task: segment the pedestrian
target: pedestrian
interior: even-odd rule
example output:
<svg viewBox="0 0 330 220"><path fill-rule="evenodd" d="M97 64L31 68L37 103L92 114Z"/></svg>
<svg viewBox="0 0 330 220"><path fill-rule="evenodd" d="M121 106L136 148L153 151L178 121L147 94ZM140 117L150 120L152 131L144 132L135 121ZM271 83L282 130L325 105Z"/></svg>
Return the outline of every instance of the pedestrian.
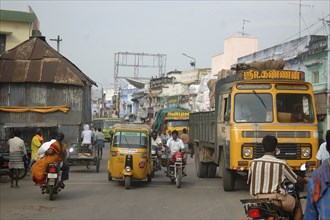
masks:
<svg viewBox="0 0 330 220"><path fill-rule="evenodd" d="M24 142L20 137L21 135L21 131L19 130L14 130L14 137L8 140L9 150L10 154L9 167L11 175L10 174L11 179L11 183L10 187L13 188L19 188L18 182L19 180L19 173L21 169L25 169L23 156L24 157L28 156L27 155L27 154ZM15 181L15 187L14 184L14 179Z"/></svg>
<svg viewBox="0 0 330 220"><path fill-rule="evenodd" d="M29 167L31 168L33 164L34 163L35 163L38 158L38 150L41 145L43 142L42 132L41 128L37 128L37 129L33 138L32 137L31 146L31 159Z"/></svg>
<svg viewBox="0 0 330 220"><path fill-rule="evenodd" d="M307 185L307 200L304 217L305 220L330 219L330 160L330 156L327 157L329 158L323 159L321 166L317 170L313 171L312 175ZM330 131L328 130L326 134L326 144L325 144L328 154L330 154Z"/></svg>
<svg viewBox="0 0 330 220"><path fill-rule="evenodd" d="M316 159L318 159L321 163L325 160L330 157L330 155L326 148L327 144L326 140L325 142L321 144L318 151L316 155ZM327 130L326 135L327 136L329 136L330 138L330 130Z"/></svg>
<svg viewBox="0 0 330 220"><path fill-rule="evenodd" d="M99 151L101 156L100 158L102 161L103 152L105 137L103 133L101 131L103 130L100 128L99 127L95 133L95 138L93 139L95 139L94 143L98 150L98 153Z"/></svg>
<svg viewBox="0 0 330 220"><path fill-rule="evenodd" d="M180 140L181 139L185 147L187 153L188 153L189 147L189 136L188 131L185 127L183 130L183 132L180 136Z"/></svg>

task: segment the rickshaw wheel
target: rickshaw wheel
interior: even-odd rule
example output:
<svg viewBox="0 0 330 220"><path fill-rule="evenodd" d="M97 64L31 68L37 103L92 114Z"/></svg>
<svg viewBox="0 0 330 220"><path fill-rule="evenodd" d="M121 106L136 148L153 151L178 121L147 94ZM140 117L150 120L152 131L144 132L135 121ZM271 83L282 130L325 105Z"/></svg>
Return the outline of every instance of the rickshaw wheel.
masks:
<svg viewBox="0 0 330 220"><path fill-rule="evenodd" d="M125 187L126 189L130 189L131 183L131 176L125 176L124 183L125 181Z"/></svg>
<svg viewBox="0 0 330 220"><path fill-rule="evenodd" d="M149 182L149 184L152 180L152 175L151 174L149 175L148 173L147 178L147 182Z"/></svg>
<svg viewBox="0 0 330 220"><path fill-rule="evenodd" d="M150 175L153 179L154 178L155 172L156 171L152 171Z"/></svg>
<svg viewBox="0 0 330 220"><path fill-rule="evenodd" d="M108 173L108 181L112 181L112 178L111 173Z"/></svg>

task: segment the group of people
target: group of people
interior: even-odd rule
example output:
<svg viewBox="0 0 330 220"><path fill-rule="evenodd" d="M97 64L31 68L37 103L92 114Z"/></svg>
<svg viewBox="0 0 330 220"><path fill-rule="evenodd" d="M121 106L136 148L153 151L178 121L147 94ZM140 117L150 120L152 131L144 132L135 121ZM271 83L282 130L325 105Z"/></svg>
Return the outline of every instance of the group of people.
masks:
<svg viewBox="0 0 330 220"><path fill-rule="evenodd" d="M287 164L286 161L276 158L276 147L278 142L276 137L267 135L263 138L262 143L264 152L264 156L252 161L249 169L248 180L248 184L250 184L250 194L255 198L264 198L275 199L281 202L277 205L281 205L284 211L293 212L296 220L304 219L308 220L325 219L330 219L330 138L330 129L326 133L326 141L321 145L316 157L321 163L317 170L313 171L312 176L303 178L296 175ZM293 183L307 183L307 202L304 215L300 201L292 196L286 193L283 183L286 178Z"/></svg>
<svg viewBox="0 0 330 220"><path fill-rule="evenodd" d="M31 141L31 160L29 166L32 172L32 177L33 181L37 184L43 184L45 179L45 172L47 167L49 163L54 162L60 163L65 160L66 156L66 146L63 142L64 134L55 132L51 134L51 140L47 142L44 142L44 138L42 136L42 131L39 127L36 132ZM21 169L25 169L24 161L27 157L27 153L24 141L21 138L21 131L17 129L13 130L14 137L8 140L10 156L9 164L9 168L11 172L11 188L19 188L18 182L19 180L19 173ZM68 170L63 169L62 179L60 185L60 186L64 187L63 179L64 180L68 178Z"/></svg>
<svg viewBox="0 0 330 220"><path fill-rule="evenodd" d="M32 173L32 178L36 185L44 184L45 178L45 174L48 164L55 162L61 164L62 176L59 185L60 187L64 188L65 186L63 181L69 179L69 166L65 161L68 154L66 144L63 142L64 138L64 134L59 132L51 132L49 141L44 141L43 133L41 128L37 128L35 133L31 141L31 158L29 168ZM19 173L21 169L25 169L24 160L27 159L27 152L24 141L21 138L21 132L18 128L13 131L13 138L8 139L10 157L9 164L11 182L10 186L13 188L19 188L18 182L19 180ZM104 142L104 134L102 133L100 128L94 132L90 130L88 125L85 125L81 135L82 140L82 144L95 144L100 151L102 157Z"/></svg>
<svg viewBox="0 0 330 220"><path fill-rule="evenodd" d="M95 129L94 131L90 130L90 128L88 124L85 124L83 128L84 128L81 135L82 143L82 145L87 145L92 146L94 143L94 145L100 152L100 157L102 161L103 152L105 137L101 129L102 128Z"/></svg>
<svg viewBox="0 0 330 220"><path fill-rule="evenodd" d="M183 132L179 137L179 134L177 130L173 130L173 132L170 131L165 135L160 132L154 131L152 131L151 145L157 147L158 149L158 156L161 157L165 155L167 159L167 166L169 166L172 157L177 151L187 152L188 150L189 137L188 130L184 127Z"/></svg>
<svg viewBox="0 0 330 220"><path fill-rule="evenodd" d="M264 152L264 156L258 159L254 159L251 163L248 176L248 184L250 184L250 194L255 198L266 198L277 199L284 210L294 212L294 219L330 219L330 133L330 129L326 133L326 141L320 147L317 153L316 157L321 163L317 170L313 171L312 176L303 178L296 175L284 160L276 158L276 147L278 142L276 137L268 135L263 138L262 143ZM61 163L67 157L66 144L63 142L65 134L56 132L51 134L51 138L48 142L44 142L41 129L37 129L35 135L32 139L31 144L32 153L30 166L32 170L32 178L35 183L39 184L43 184L45 179L45 172L49 163L54 162ZM8 140L10 155L9 167L11 171L11 188L18 188L19 170L24 168L24 163L23 158L27 156L24 141L20 138L21 134L20 130L13 130L14 137ZM167 158L171 158L174 153L180 151L186 151L189 140L187 129L184 129L182 134L179 139L178 131L169 132L166 136L153 130L150 144L163 149L163 144L166 140L167 151L165 151ZM294 183L307 183L307 202L304 215L303 216L301 202L285 192L283 185L285 178ZM95 134L90 130L88 125L85 125L81 136L82 140L82 144L90 144L95 143L101 150L104 146L104 135L99 128ZM63 180L68 179L68 170L64 169L60 186L64 187Z"/></svg>

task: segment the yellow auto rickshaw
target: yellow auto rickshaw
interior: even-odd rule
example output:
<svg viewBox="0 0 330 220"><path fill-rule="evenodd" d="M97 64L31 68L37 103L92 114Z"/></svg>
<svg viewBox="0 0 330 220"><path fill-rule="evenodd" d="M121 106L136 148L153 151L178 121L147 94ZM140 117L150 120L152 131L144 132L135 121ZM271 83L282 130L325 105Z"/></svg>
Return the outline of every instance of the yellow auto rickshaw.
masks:
<svg viewBox="0 0 330 220"><path fill-rule="evenodd" d="M124 181L126 190L130 188L132 180L143 180L145 179L149 182L151 182L151 178L152 168L150 150L150 126L143 124L131 124L119 123L113 126L113 131L110 138L110 153L108 163L108 179L110 182L113 178Z"/></svg>

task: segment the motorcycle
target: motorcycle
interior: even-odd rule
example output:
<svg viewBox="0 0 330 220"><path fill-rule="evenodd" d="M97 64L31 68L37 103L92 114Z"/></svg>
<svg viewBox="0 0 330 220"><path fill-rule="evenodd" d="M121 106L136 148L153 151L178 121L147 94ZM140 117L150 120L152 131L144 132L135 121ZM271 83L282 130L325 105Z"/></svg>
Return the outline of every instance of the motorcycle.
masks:
<svg viewBox="0 0 330 220"><path fill-rule="evenodd" d="M184 153L182 152L175 152L171 160L167 170L167 174L171 181L174 182L175 180L177 188L181 188L183 175L184 177L185 175L185 168Z"/></svg>
<svg viewBox="0 0 330 220"><path fill-rule="evenodd" d="M50 163L47 168L46 171L46 177L45 184L44 184L40 187L42 191L42 194L49 194L49 200L53 200L54 198L54 194L58 194L58 192L60 192L62 188L65 188L62 186L60 186L61 172L60 167L58 163Z"/></svg>
<svg viewBox="0 0 330 220"><path fill-rule="evenodd" d="M151 174L152 177L154 177L154 173L157 171L161 170L161 164L158 153L159 151L158 147L156 146L152 146L151 149L151 160L153 168L153 170Z"/></svg>
<svg viewBox="0 0 330 220"><path fill-rule="evenodd" d="M246 199L240 200L244 208L245 212L247 216L252 219L293 219L294 211L289 212L282 210L281 206L275 203L279 201L265 198L263 199ZM294 184L287 180L284 180L284 188L287 194L289 194L298 200L307 198L307 196L300 196L300 192L303 191L303 186L298 184ZM304 163L300 169L302 171L302 175L306 175L303 173L308 170L308 169Z"/></svg>

